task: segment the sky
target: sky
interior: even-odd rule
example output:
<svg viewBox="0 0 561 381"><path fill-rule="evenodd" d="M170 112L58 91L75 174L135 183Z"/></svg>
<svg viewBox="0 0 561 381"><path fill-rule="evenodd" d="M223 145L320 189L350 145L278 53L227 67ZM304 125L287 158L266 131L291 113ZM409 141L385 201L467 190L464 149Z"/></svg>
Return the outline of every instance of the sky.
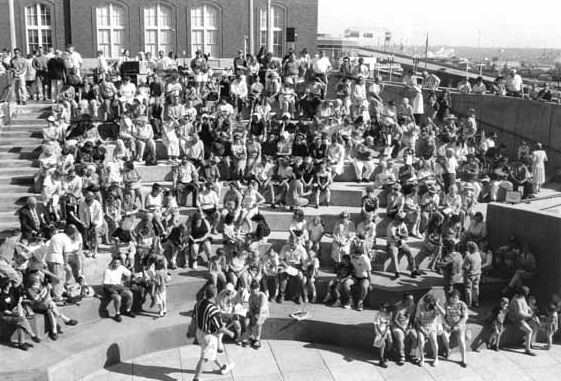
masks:
<svg viewBox="0 0 561 381"><path fill-rule="evenodd" d="M392 42L399 44L402 40L405 45L424 45L428 32L430 45L471 46L513 48L533 47L538 48L561 48L561 24L558 20L561 13L561 2L557 0L534 0L530 1L512 0L471 0L467 2L439 0L403 0L391 1L363 0L319 0L319 32L340 35L347 27L382 27L392 32ZM469 3L469 7L462 4Z"/></svg>

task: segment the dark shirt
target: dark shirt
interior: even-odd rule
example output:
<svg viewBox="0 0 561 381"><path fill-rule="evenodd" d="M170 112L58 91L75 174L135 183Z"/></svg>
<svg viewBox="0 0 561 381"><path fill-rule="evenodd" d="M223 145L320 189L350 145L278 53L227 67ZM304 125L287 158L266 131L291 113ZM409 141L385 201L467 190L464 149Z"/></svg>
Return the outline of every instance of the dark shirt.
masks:
<svg viewBox="0 0 561 381"><path fill-rule="evenodd" d="M265 126L265 125L264 121L260 120L256 122L252 121L250 122L249 129L251 134L256 136L260 136L264 134Z"/></svg>
<svg viewBox="0 0 561 381"><path fill-rule="evenodd" d="M304 157L308 155L308 148L306 143L304 142L302 143L294 143L292 147L292 154L293 156L297 156Z"/></svg>
<svg viewBox="0 0 561 381"><path fill-rule="evenodd" d="M65 75L65 64L63 59L59 57L55 57L50 59L47 63L48 73L51 80L63 80Z"/></svg>
<svg viewBox="0 0 561 381"><path fill-rule="evenodd" d="M277 141L275 140L271 142L271 141L268 140L262 144L262 155L265 156L272 156L272 157L276 156L276 155L278 151L277 145Z"/></svg>
<svg viewBox="0 0 561 381"><path fill-rule="evenodd" d="M150 95L153 97L159 97L163 94L164 88L163 89L163 84L159 82L152 82L150 85Z"/></svg>
<svg viewBox="0 0 561 381"><path fill-rule="evenodd" d="M7 293L3 291L0 294L0 315L5 311L12 311L18 304L19 300L22 295L20 288L10 287L10 289Z"/></svg>

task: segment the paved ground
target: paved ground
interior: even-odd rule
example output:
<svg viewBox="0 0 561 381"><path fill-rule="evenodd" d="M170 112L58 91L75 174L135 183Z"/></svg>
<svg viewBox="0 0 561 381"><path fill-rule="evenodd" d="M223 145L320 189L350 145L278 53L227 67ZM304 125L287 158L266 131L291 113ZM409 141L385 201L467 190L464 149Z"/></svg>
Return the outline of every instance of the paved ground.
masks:
<svg viewBox="0 0 561 381"><path fill-rule="evenodd" d="M432 380L452 380L456 381L487 380L561 380L561 346L554 346L551 351L537 350L537 357L530 357L515 351L505 350L497 353L492 351L483 351L479 353L469 352L469 366L463 369L455 361L459 360L459 355L456 350L452 353L450 361L441 361L437 368L427 365L423 368L410 364L399 367L392 362L386 370L378 367L373 354L354 352L328 346L319 346L308 343L288 341L264 341L261 350L245 349L232 345L226 346L225 356L237 364L231 375L223 376L209 371L203 374L204 381L232 380L257 381L287 380L294 381L344 381L413 380L417 381ZM131 380L135 381L160 380L166 381L179 380L191 380L198 355L198 348L192 345L176 349L150 354L96 373L87 377L82 381L112 381Z"/></svg>

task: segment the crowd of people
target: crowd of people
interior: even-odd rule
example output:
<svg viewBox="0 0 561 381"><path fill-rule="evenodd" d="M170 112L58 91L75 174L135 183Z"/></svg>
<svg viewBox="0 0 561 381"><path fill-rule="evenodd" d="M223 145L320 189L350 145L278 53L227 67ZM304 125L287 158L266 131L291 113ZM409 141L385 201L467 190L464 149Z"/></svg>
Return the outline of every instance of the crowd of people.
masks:
<svg viewBox="0 0 561 381"><path fill-rule="evenodd" d="M255 56L238 53L232 68L216 74L201 51L189 62L161 53L156 60L141 54L151 71L145 80L114 76L120 65L131 59L127 50L113 67L100 51L94 74L88 77L77 54L70 46L65 54L57 50L47 61L39 50L32 59L32 66L45 62L43 74L52 82L42 81L43 96L51 93L52 113L47 120L35 183L39 196L29 198L19 213L21 229L3 243L0 273L5 279L0 300L3 320L21 329L20 349L29 349L24 333L39 341L29 328L22 308L48 312L50 336L54 341L61 332L57 319L74 326L78 322L62 314L58 306L75 298L94 294L83 269L108 246L111 255L99 294L114 303L114 319L120 323L123 316L134 317L149 296L160 318L167 314L166 290L173 268L207 266L210 284L195 310L198 342L203 346L204 359L211 362L221 350L223 334L233 337L237 344L259 348L262 327L269 313L269 302L292 299L297 303L322 302L363 311L372 282L372 264L390 257L397 280L402 274L398 259L406 255L411 278L430 270L443 275L447 299L443 306L429 293L417 307L409 294L395 307L383 304L375 325L381 365L385 366L390 347L396 344L399 365L405 362L404 339L414 337L420 365L424 364L424 343L430 341L438 364L438 335L442 336L447 356L450 335L459 335L463 366L467 363L465 338L468 307L478 307L481 274L498 268L512 278L504 294L516 294L508 307L528 335L536 334L535 314L524 302L528 297L526 285L533 277L528 250L506 249L496 256L488 246L485 219L476 204L504 200L508 191L519 191L522 198L536 196L545 180L546 154L540 144L521 143L516 156L511 157L497 135L478 128L475 109L464 118L455 118L449 91L440 89L437 75L409 73L403 80L408 96L397 102L385 99L383 79L373 77L364 61L345 60L337 72L322 51L313 57L305 50L277 58L263 49ZM347 211L341 212L332 231L327 231L322 217L306 218L306 206L331 205L331 184L345 174L345 164L351 162L357 182L365 185L358 222ZM268 240L272 237L264 207L288 209L294 214L278 253ZM165 149L165 158L171 165L171 184L155 183L145 190L138 165L158 165L160 141ZM315 285L321 267L334 270L327 295L319 295ZM17 49L11 62L22 104L26 102L26 89L20 86L22 62ZM422 254L431 258L428 269L419 269L409 242L422 239ZM498 347L502 310L495 314L490 346ZM388 221L386 237L377 237L376 225L384 218ZM62 64L62 79L54 78L53 63ZM459 282L465 285L463 295L454 289ZM385 238L385 250L380 250L377 238ZM532 340L526 340L526 353L531 354ZM330 246L325 245L325 235L333 237ZM185 221L180 211L187 209L189 216ZM219 364L226 373L232 366ZM498 265L510 259L510 267Z"/></svg>

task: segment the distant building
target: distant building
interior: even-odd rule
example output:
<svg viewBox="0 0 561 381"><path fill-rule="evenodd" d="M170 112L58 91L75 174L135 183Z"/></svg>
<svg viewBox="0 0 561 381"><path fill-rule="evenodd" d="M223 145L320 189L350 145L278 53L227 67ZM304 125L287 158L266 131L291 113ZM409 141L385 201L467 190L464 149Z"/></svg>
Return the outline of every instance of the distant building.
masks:
<svg viewBox="0 0 561 381"><path fill-rule="evenodd" d="M344 39L351 39L357 41L364 46L373 46L382 47L388 37L388 31L384 28L349 28L344 31ZM391 33L389 37L391 40Z"/></svg>
<svg viewBox="0 0 561 381"><path fill-rule="evenodd" d="M156 53L160 50L191 56L198 48L214 57L233 57L238 49L242 49L253 23L253 49L256 53L267 41L267 0L44 0L0 0L0 48L11 48L13 43L27 53L34 51L38 46L62 48L71 42L84 57L95 57L97 50L103 50L108 57L117 57L123 49L129 49L133 55L140 51ZM293 45L298 51L305 47L312 52L317 48L318 0L272 0L273 48L276 56L284 55ZM295 43L287 43L287 28L294 28L297 38ZM251 6L253 11L253 22L249 21ZM9 17L12 9L14 17L13 22Z"/></svg>

